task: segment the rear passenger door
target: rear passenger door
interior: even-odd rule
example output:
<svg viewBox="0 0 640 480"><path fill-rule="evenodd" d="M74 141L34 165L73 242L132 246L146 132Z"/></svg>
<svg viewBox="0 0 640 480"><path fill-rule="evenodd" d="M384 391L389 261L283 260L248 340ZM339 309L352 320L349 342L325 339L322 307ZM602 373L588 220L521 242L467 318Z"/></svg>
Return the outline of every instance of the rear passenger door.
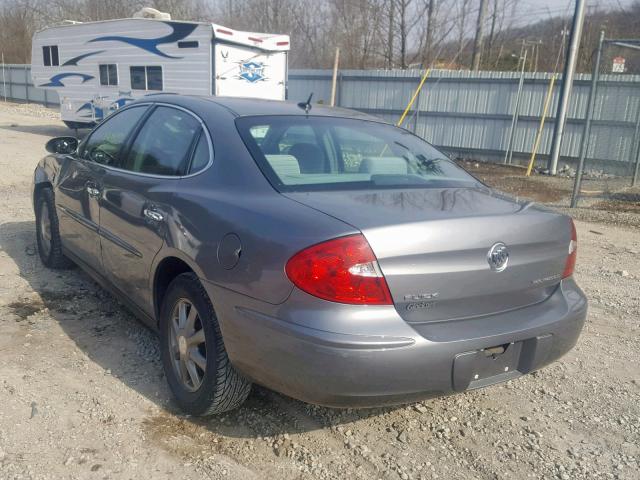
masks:
<svg viewBox="0 0 640 480"><path fill-rule="evenodd" d="M100 212L100 223L103 267L110 281L148 314L153 314L150 272L154 257L162 247L167 227L167 221L172 214L171 202L177 182L188 173L192 163L202 157L200 137L203 127L199 119L186 110L170 106L158 105L151 112L130 141L126 153L117 169L108 169L103 178L103 199Z"/></svg>

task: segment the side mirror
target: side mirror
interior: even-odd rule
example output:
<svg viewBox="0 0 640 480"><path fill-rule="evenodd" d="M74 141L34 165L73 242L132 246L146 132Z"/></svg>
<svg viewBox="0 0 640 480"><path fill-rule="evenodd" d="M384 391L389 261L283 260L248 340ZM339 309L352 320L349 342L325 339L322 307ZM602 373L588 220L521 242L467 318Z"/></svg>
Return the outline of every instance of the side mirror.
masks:
<svg viewBox="0 0 640 480"><path fill-rule="evenodd" d="M57 137L50 140L46 143L45 148L48 152L56 154L71 154L75 153L78 147L79 143L78 139L74 137Z"/></svg>

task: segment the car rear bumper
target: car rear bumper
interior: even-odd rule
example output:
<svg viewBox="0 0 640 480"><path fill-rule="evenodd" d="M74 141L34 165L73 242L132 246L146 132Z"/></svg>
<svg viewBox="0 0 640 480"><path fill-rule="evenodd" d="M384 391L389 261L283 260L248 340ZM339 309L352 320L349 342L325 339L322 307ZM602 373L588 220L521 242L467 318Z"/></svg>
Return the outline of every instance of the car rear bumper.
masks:
<svg viewBox="0 0 640 480"><path fill-rule="evenodd" d="M403 403L469 390L512 379L540 368L558 359L574 346L581 332L587 314L587 300L572 278L563 281L551 297L539 304L491 316L434 323L410 324L401 319L393 307L369 307L328 304L295 290L286 302L280 305L265 304L204 282L215 306L230 359L236 368L255 382L306 402L333 407L368 407ZM486 349L498 346L507 347L503 354L490 355Z"/></svg>

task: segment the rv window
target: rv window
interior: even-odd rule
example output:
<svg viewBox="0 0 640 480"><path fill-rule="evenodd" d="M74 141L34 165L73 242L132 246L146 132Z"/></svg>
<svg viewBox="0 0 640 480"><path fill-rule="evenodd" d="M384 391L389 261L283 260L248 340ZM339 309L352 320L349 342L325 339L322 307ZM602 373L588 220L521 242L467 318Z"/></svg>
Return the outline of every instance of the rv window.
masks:
<svg viewBox="0 0 640 480"><path fill-rule="evenodd" d="M44 66L59 66L59 62L58 47L56 46L43 46L43 60Z"/></svg>
<svg viewBox="0 0 640 480"><path fill-rule="evenodd" d="M131 88L137 90L146 90L146 80L145 67L130 67L131 83Z"/></svg>
<svg viewBox="0 0 640 480"><path fill-rule="evenodd" d="M42 46L43 52L43 61L45 66L51 66L51 64L50 47L46 46Z"/></svg>
<svg viewBox="0 0 640 480"><path fill-rule="evenodd" d="M200 124L197 119L185 111L159 105L151 114L138 133L131 147L123 168L134 172L157 175L174 176L183 175L189 162L195 137L200 129Z"/></svg>
<svg viewBox="0 0 640 480"><path fill-rule="evenodd" d="M100 84L106 86L113 86L118 85L117 65L113 64L109 64L107 65L99 65L100 79Z"/></svg>
<svg viewBox="0 0 640 480"><path fill-rule="evenodd" d="M179 42L178 43L178 48L198 48L199 46L199 42L197 41L181 41Z"/></svg>
<svg viewBox="0 0 640 480"><path fill-rule="evenodd" d="M158 66L152 67L146 67L147 71L147 89L150 90L159 90L159 91L163 90L162 68Z"/></svg>
<svg viewBox="0 0 640 480"><path fill-rule="evenodd" d="M58 47L56 46L51 46L51 60L52 66L59 66L59 60Z"/></svg>
<svg viewBox="0 0 640 480"><path fill-rule="evenodd" d="M135 90L156 90L160 91L163 90L162 67L158 66L149 66L147 67L137 66L130 67L131 83L131 88Z"/></svg>

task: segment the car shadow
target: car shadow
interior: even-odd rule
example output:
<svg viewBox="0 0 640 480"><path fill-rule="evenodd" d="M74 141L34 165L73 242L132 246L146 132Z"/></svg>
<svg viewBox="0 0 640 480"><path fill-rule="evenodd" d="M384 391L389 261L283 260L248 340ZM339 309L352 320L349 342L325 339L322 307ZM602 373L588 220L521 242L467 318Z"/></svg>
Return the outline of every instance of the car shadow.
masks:
<svg viewBox="0 0 640 480"><path fill-rule="evenodd" d="M393 411L394 407L370 409L345 409L339 410L309 405L256 385L246 402L238 409L216 417L194 418L182 414L174 402L162 373L157 335L139 321L120 303L79 268L68 270L50 270L43 266L38 257L35 245L35 224L30 221L4 223L0 231L0 247L16 264L22 277L39 297L24 295L8 305L13 314L24 318L37 312L46 311L78 348L105 371L148 399L163 410L160 416L148 420L153 423L180 425L186 422L205 428L215 434L242 439L252 439L324 429ZM248 422L247 418L259 418L260 422Z"/></svg>
<svg viewBox="0 0 640 480"><path fill-rule="evenodd" d="M89 130L76 130L70 129L65 126L60 124L54 125L55 124L45 125L26 125L18 123L12 123L10 124L0 124L0 129L10 131L40 135L49 137L70 136L74 136L77 138L82 138L88 134Z"/></svg>

